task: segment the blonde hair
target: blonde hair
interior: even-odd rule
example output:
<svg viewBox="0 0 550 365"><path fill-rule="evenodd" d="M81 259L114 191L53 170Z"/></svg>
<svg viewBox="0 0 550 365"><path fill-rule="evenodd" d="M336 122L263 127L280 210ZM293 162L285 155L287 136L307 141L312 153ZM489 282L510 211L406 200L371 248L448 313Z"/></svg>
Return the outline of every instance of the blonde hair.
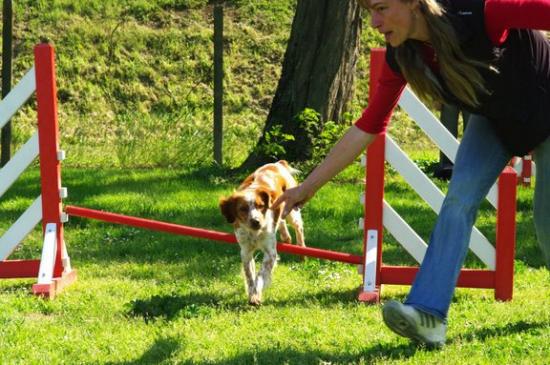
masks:
<svg viewBox="0 0 550 365"><path fill-rule="evenodd" d="M460 47L457 35L452 25L445 16L445 9L435 0L418 0L420 11L425 18L428 28L431 45L437 55L440 74L445 84L452 95L468 106L475 107L479 106L480 102L478 98L481 94L489 94L484 85L484 80L477 68L490 68L487 64L467 58ZM409 39L395 48L395 58L403 75L412 88L422 97L439 101L444 101L442 87L433 73L425 63L422 56L422 43L415 40ZM362 7L368 8L370 0L357 0ZM405 2L409 2L414 0L399 0Z"/></svg>

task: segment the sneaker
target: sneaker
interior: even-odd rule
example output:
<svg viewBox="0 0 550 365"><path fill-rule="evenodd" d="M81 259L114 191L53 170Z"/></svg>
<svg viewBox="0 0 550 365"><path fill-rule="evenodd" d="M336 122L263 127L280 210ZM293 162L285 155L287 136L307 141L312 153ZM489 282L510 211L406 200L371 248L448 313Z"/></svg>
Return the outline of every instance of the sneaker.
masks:
<svg viewBox="0 0 550 365"><path fill-rule="evenodd" d="M446 323L437 317L416 309L409 305L405 305L395 301L389 301L383 307L382 312L384 322L391 330L399 335L425 344L430 347L440 348L445 344L446 330Z"/></svg>

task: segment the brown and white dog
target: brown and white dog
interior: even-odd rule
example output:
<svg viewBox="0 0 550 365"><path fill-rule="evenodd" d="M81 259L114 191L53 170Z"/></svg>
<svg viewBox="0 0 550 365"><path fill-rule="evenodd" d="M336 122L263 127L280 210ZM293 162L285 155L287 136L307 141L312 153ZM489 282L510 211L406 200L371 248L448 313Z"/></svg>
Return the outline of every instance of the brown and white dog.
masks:
<svg viewBox="0 0 550 365"><path fill-rule="evenodd" d="M266 164L247 177L234 193L230 196L220 200L220 208L227 221L234 226L235 234L241 250L241 259L243 266L249 303L253 305L261 304L262 292L270 283L273 270L276 264L277 257L276 244L276 231L280 231L281 241L291 243L291 238L285 220L281 219L282 205L275 210L271 209L273 203L286 189L294 187L298 184L293 177L295 170L290 167L286 161L282 160L275 163ZM301 246L305 246L302 220L300 211L295 209L286 217L286 221L294 227L297 244ZM256 276L254 254L257 250L261 250L264 256L262 265L258 274Z"/></svg>

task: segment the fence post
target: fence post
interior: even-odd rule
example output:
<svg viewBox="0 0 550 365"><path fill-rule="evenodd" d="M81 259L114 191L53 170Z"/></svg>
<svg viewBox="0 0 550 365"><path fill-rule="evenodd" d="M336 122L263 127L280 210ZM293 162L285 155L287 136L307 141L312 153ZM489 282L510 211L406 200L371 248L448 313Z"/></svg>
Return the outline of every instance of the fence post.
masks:
<svg viewBox="0 0 550 365"><path fill-rule="evenodd" d="M217 4L214 8L214 159L220 166L223 161L222 151L223 141L223 80L224 76L223 71L223 6Z"/></svg>
<svg viewBox="0 0 550 365"><path fill-rule="evenodd" d="M12 21L13 17L12 10L12 0L3 0L3 26L2 61L2 99L8 95L11 89L12 63ZM1 129L1 140L0 167L4 167L11 158L11 139L12 141L11 120Z"/></svg>

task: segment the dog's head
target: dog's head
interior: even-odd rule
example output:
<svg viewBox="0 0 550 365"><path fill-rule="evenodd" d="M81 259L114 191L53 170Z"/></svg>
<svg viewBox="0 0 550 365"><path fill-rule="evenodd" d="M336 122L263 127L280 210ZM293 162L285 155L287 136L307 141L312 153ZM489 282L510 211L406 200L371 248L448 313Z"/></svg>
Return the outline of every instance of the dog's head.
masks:
<svg viewBox="0 0 550 365"><path fill-rule="evenodd" d="M228 222L234 225L236 228L241 227L254 232L258 232L273 224L274 218L279 214L274 214L270 209L275 197L273 192L263 188L257 188L236 192L226 198L222 198L219 205L222 213Z"/></svg>

